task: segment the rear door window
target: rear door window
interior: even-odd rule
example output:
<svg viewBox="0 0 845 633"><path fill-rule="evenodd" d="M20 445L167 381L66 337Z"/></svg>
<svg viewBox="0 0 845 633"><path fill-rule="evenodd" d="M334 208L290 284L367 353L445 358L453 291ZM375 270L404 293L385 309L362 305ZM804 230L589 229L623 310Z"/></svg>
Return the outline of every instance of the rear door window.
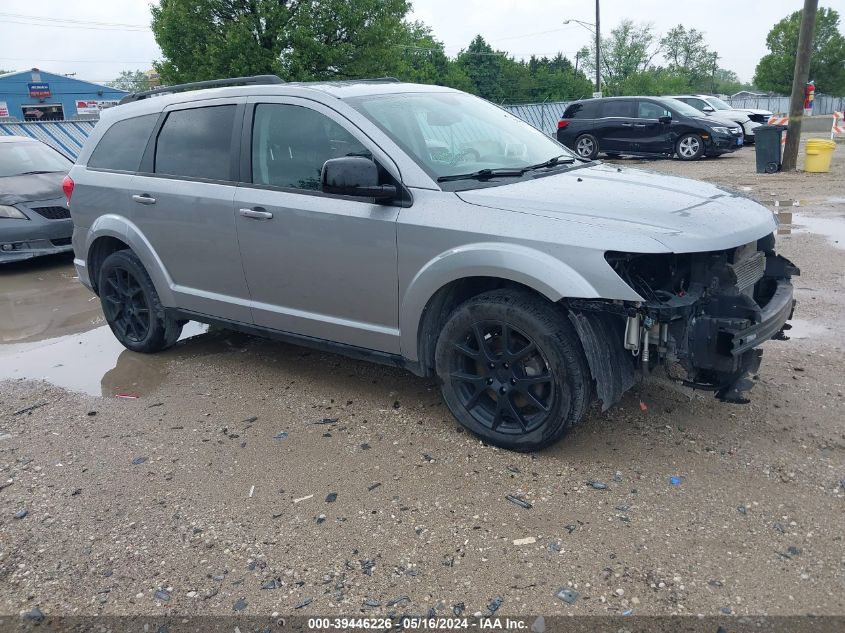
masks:
<svg viewBox="0 0 845 633"><path fill-rule="evenodd" d="M232 180L232 136L236 105L223 105L177 110L169 113L158 136L155 153L154 172L158 174L215 180Z"/></svg>
<svg viewBox="0 0 845 633"><path fill-rule="evenodd" d="M650 102L644 101L640 101L638 107L638 118L645 119L658 119L664 116L671 116L671 113L664 106Z"/></svg>
<svg viewBox="0 0 845 633"><path fill-rule="evenodd" d="M636 111L635 102L632 100L612 100L604 102L602 109L602 116L606 118L611 117L636 118Z"/></svg>
<svg viewBox="0 0 845 633"><path fill-rule="evenodd" d="M131 118L116 122L106 131L91 155L86 166L90 168L105 169L134 172L138 170L143 153L147 145L151 133L158 119L158 113Z"/></svg>

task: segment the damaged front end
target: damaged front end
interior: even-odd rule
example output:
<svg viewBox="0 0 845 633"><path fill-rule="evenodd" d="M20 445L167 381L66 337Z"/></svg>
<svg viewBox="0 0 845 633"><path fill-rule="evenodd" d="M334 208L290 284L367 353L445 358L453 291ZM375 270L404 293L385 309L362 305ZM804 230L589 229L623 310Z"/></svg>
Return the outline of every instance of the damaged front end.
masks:
<svg viewBox="0 0 845 633"><path fill-rule="evenodd" d="M669 377L693 388L712 391L722 400L745 403L763 352L758 348L765 340L783 338L795 305L790 277L801 273L790 261L774 252L774 234L753 242L723 251L677 254L641 254L609 252L604 256L615 272L643 298L642 302L614 302L570 301L573 322L584 340L591 337L589 330L597 318L606 324L613 321L618 338L612 343L618 362L624 362L623 379L613 378L608 388L608 378L595 374L600 399L609 407L633 381L633 371L638 368L647 374L662 365ZM585 349L592 368L596 354L595 345L588 340ZM624 361L618 357L620 344L629 353Z"/></svg>

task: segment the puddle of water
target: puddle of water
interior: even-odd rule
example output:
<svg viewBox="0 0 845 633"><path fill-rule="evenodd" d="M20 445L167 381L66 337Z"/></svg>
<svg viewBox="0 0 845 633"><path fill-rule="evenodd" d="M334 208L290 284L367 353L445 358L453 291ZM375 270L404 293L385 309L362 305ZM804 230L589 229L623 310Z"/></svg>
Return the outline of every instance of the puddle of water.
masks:
<svg viewBox="0 0 845 633"><path fill-rule="evenodd" d="M789 233L793 230L798 233L811 233L825 236L836 248L845 249L845 217L817 217L804 214L793 214L791 227L783 226L779 229L779 233L783 232Z"/></svg>
<svg viewBox="0 0 845 633"><path fill-rule="evenodd" d="M793 327L785 333L791 338L796 339L814 339L829 335L832 329L819 323L798 318L793 317L788 323Z"/></svg>
<svg viewBox="0 0 845 633"><path fill-rule="evenodd" d="M155 390L164 380L169 361L173 360L187 346L183 343L168 351L157 354L138 354L125 349L114 336L108 326L101 326L86 332L27 343L0 346L0 379L41 379L67 389L99 396L111 397L119 393L145 395ZM180 342L190 338L192 344L208 330L208 325L190 322L184 326Z"/></svg>
<svg viewBox="0 0 845 633"><path fill-rule="evenodd" d="M118 393L148 394L156 389L165 378L168 362L189 349L192 353L232 349L232 344L227 337L208 334L208 325L190 322L184 326L179 345L169 351L154 355L138 354L127 350L117 341L105 322L98 298L78 282L69 257L58 257L33 260L0 268L0 379L42 379L70 390L110 397Z"/></svg>

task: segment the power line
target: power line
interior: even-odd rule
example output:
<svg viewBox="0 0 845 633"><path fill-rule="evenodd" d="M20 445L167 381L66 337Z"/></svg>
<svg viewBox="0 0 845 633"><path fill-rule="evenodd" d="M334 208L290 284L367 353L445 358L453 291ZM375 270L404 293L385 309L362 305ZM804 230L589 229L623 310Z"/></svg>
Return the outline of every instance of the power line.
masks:
<svg viewBox="0 0 845 633"><path fill-rule="evenodd" d="M108 31L117 32L128 32L145 33L149 31L149 28L145 29L129 28L116 28L92 26L65 24L45 24L30 22L25 22L6 19L0 21L0 23L51 28L57 28L83 30Z"/></svg>
<svg viewBox="0 0 845 633"><path fill-rule="evenodd" d="M38 16L0 12L0 17L57 23L81 24L99 26L137 28L149 29L149 25L141 24L134 24L111 22L106 22L86 20L81 20L70 18L58 18L46 16Z"/></svg>

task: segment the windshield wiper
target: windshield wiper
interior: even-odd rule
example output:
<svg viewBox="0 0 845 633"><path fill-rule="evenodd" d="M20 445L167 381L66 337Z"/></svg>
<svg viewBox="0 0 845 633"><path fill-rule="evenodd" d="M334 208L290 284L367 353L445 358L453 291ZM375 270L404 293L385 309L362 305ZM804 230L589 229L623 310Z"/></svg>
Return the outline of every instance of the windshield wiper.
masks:
<svg viewBox="0 0 845 633"><path fill-rule="evenodd" d="M488 168L465 174L458 174L438 177L436 182L442 182L471 179L475 179L482 180L494 177L518 177L524 175L524 169L503 168L491 169Z"/></svg>
<svg viewBox="0 0 845 633"><path fill-rule="evenodd" d="M33 170L35 171L31 171L23 172L17 175L34 175L38 174L57 173L57 171L53 170Z"/></svg>
<svg viewBox="0 0 845 633"><path fill-rule="evenodd" d="M575 162L575 159L566 155L560 155L538 164L528 166L516 169L512 168L483 169L478 171L464 174L459 174L439 177L436 181L441 182L470 179L476 179L481 180L496 177L518 177L522 176L529 171L550 167L560 164L570 164Z"/></svg>
<svg viewBox="0 0 845 633"><path fill-rule="evenodd" d="M561 164L571 164L575 162L574 158L567 155L559 155L541 163L523 168L523 173L529 171L550 167Z"/></svg>

